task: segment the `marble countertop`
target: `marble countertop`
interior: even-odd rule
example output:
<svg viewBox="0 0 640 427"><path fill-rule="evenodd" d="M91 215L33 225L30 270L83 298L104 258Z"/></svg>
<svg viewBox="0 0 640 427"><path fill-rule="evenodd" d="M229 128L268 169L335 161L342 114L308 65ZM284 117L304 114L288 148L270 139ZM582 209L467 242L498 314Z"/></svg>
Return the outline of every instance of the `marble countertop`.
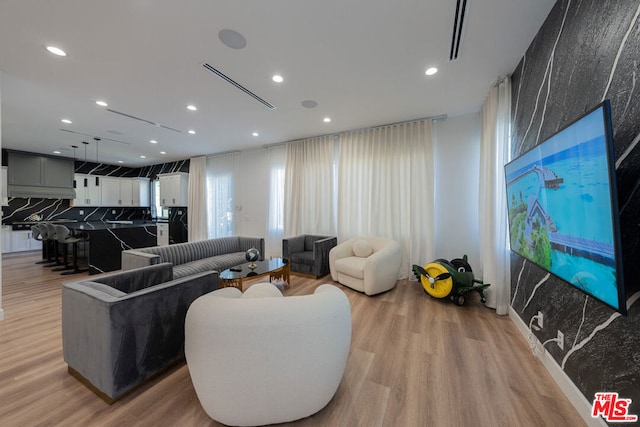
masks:
<svg viewBox="0 0 640 427"><path fill-rule="evenodd" d="M96 230L118 229L137 228L141 228L150 226L154 226L157 224L153 221L139 220L140 221L126 222L105 222L101 221L93 222L79 222L71 224L67 224L68 227L73 230L92 231Z"/></svg>

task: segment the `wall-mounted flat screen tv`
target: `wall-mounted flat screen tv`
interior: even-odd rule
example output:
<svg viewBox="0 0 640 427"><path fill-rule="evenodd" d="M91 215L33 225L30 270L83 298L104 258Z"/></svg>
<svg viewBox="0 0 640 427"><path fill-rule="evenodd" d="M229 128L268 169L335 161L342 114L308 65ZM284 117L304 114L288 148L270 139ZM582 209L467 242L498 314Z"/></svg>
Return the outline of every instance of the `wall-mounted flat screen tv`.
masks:
<svg viewBox="0 0 640 427"><path fill-rule="evenodd" d="M623 278L613 145L610 104L608 99L543 142L507 164L505 170L511 250L622 313L626 314Z"/></svg>

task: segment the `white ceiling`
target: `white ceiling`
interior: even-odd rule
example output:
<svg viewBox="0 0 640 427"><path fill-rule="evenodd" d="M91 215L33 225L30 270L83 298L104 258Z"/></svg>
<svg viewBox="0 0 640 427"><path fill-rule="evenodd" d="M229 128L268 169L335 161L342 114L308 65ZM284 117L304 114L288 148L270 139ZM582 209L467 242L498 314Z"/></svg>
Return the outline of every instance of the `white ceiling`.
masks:
<svg viewBox="0 0 640 427"><path fill-rule="evenodd" d="M119 159L129 166L157 164L199 155L225 152L358 128L445 114L451 116L479 111L489 90L498 77L512 72L552 7L554 0L468 0L465 29L458 61L448 61L456 2L451 0L251 0L247 1L193 0L177 1L167 0L0 0L0 93L2 104L2 147L45 154L60 150L62 156L73 157L72 145L77 145L76 158L85 159L84 141L88 141L87 160L115 164ZM271 110L201 67L205 61L278 108ZM232 49L221 43L217 34L224 28L239 32L248 40L245 49ZM179 130L175 131L111 113L94 103L100 98L109 103L109 108ZM50 43L67 51L68 57L55 57L43 48ZM301 107L302 100L315 100L319 105L313 109ZM440 70L431 78L424 73L430 65ZM270 79L276 72L286 79L280 85ZM186 110L187 103L198 106L196 113ZM68 126L59 121L65 117L74 122ZM97 151L94 137L102 138ZM322 122L327 115L333 120L329 123Z"/></svg>

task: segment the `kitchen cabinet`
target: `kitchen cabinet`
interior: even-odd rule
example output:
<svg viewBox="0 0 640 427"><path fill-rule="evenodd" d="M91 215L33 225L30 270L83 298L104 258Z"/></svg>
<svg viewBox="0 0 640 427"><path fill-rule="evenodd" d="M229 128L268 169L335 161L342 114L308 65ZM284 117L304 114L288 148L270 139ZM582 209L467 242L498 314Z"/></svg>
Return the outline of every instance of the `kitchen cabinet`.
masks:
<svg viewBox="0 0 640 427"><path fill-rule="evenodd" d="M177 172L179 173L163 174L159 174L160 184L160 204L164 207L171 207L188 206L188 173Z"/></svg>
<svg viewBox="0 0 640 427"><path fill-rule="evenodd" d="M1 183L1 194L0 199L2 207L3 206L7 206L8 204L8 194L7 185L8 173L7 168L6 166L2 166Z"/></svg>
<svg viewBox="0 0 640 427"><path fill-rule="evenodd" d="M76 193L76 199L74 199L74 206L101 206L101 194L100 183L102 178L101 176L81 174L74 174L74 186Z"/></svg>
<svg viewBox="0 0 640 427"><path fill-rule="evenodd" d="M70 159L40 156L27 153L9 151L8 166L9 164L8 177L8 185L72 188L74 162Z"/></svg>
<svg viewBox="0 0 640 427"><path fill-rule="evenodd" d="M73 206L93 206L116 207L126 206L141 207L149 207L149 178L127 178L79 174L75 174L75 180L76 198Z"/></svg>
<svg viewBox="0 0 640 427"><path fill-rule="evenodd" d="M158 223L156 224L157 230L157 244L158 246L162 246L169 245L169 224L167 223Z"/></svg>
<svg viewBox="0 0 640 427"><path fill-rule="evenodd" d="M101 195L101 206L108 207L113 207L120 206L120 179L113 177L106 177L106 176L101 179L100 191Z"/></svg>
<svg viewBox="0 0 640 427"><path fill-rule="evenodd" d="M7 253L11 252L12 248L12 231L10 226L2 226L1 229L1 238L2 242L1 243L2 253Z"/></svg>
<svg viewBox="0 0 640 427"><path fill-rule="evenodd" d="M42 250L42 242L37 240L33 239L31 230L14 230L9 232L11 236L11 249L7 252L17 252L38 250ZM2 230L3 236L3 247L5 244L5 237L4 239L5 229ZM4 253L4 247L3 250Z"/></svg>

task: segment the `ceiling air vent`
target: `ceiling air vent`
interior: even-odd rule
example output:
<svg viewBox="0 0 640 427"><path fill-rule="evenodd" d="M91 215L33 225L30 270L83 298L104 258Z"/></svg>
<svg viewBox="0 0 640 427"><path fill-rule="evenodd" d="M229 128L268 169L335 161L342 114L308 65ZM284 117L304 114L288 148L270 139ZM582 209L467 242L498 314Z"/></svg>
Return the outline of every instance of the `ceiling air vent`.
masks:
<svg viewBox="0 0 640 427"><path fill-rule="evenodd" d="M114 110L110 108L105 109L112 113L116 114L132 119L144 122L150 124L154 126L159 127L179 133L181 133L181 131L177 129L168 126L155 122L142 118L135 116L122 112Z"/></svg>
<svg viewBox="0 0 640 427"><path fill-rule="evenodd" d="M254 93L235 81L212 66L207 63L203 63L203 67L217 76L228 83L229 83L261 103L273 111L277 107L268 102Z"/></svg>
<svg viewBox="0 0 640 427"><path fill-rule="evenodd" d="M456 9L454 18L454 22L452 34L450 53L450 61L458 60L458 56L463 32L463 27L465 20L465 16L466 10L467 0L456 0Z"/></svg>

